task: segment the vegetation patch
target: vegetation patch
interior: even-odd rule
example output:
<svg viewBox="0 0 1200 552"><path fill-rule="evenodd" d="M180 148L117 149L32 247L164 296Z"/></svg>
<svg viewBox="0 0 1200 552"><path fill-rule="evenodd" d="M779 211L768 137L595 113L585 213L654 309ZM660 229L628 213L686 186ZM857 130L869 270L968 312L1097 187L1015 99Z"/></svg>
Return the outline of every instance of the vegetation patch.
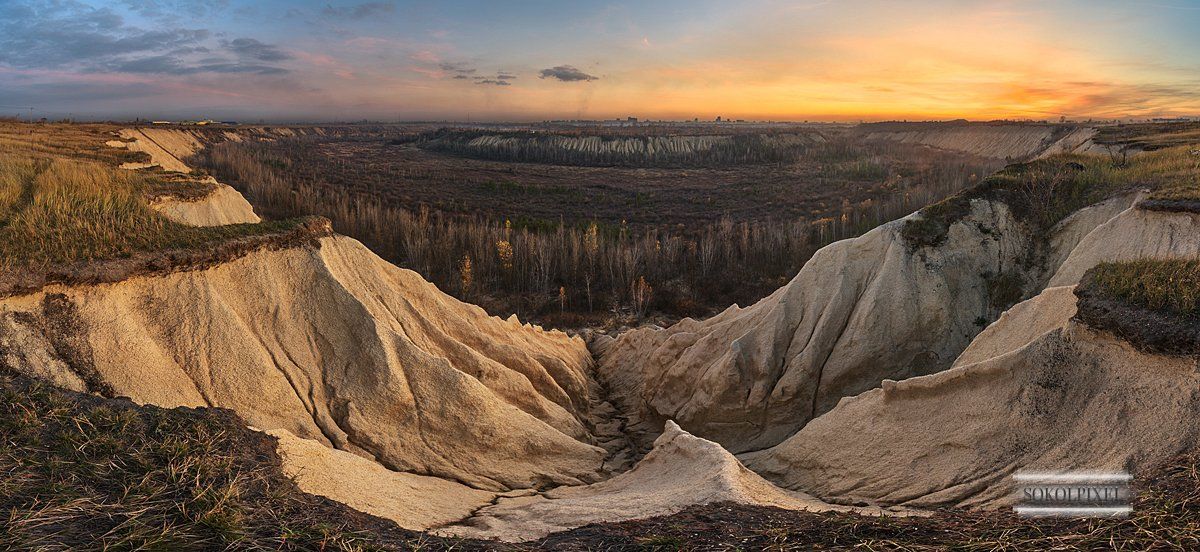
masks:
<svg viewBox="0 0 1200 552"><path fill-rule="evenodd" d="M151 203L166 200L172 200L188 202L200 201L208 197L219 188L217 183L196 173L186 174L158 170L152 172L153 177L144 179L143 196ZM143 169L139 172L144 174L153 169Z"/></svg>
<svg viewBox="0 0 1200 552"><path fill-rule="evenodd" d="M78 283L113 281L134 275L203 266L233 258L259 247L302 243L329 231L327 222L304 219L210 227L195 227L172 222L148 206L150 198L174 197L193 200L208 194L215 186L191 176L152 171L132 171L116 168L123 150L103 145L116 131L105 126L0 124L0 295L32 290L51 282Z"/></svg>
<svg viewBox="0 0 1200 552"><path fill-rule="evenodd" d="M0 550L410 550L481 549L479 544L437 539L400 529L391 522L363 514L326 499L305 494L283 473L273 437L252 431L231 410L140 407L126 399L106 399L62 390L0 369L0 522Z"/></svg>
<svg viewBox="0 0 1200 552"><path fill-rule="evenodd" d="M863 144L846 135L810 145L798 162L680 169L565 166L453 157L411 146L412 140L391 146L398 127L382 135L365 128L360 134L216 144L193 160L242 192L261 216L276 217L315 214L330 218L338 232L352 236L389 261L414 270L449 293L503 317L516 313L523 319L562 328L578 324L614 328L639 322L638 312L664 316L663 324L682 316L703 317L731 304L749 305L786 283L816 250L832 241L852 237L958 191L999 166L995 161L889 141ZM669 134L639 127L604 129L612 140ZM540 135L604 141L606 136L557 129ZM648 298L635 292L641 279L653 291ZM437 135L404 127L415 137ZM500 130L484 130L475 137L499 135ZM442 132L446 136L471 136L460 130ZM540 134L514 133L514 140Z"/></svg>
<svg viewBox="0 0 1200 552"><path fill-rule="evenodd" d="M950 226L969 215L971 197L965 193L961 193L924 208L919 212L919 216L907 219L901 230L901 235L913 250L922 247L937 247L944 243L949 231Z"/></svg>
<svg viewBox="0 0 1200 552"><path fill-rule="evenodd" d="M808 147L825 139L818 131L797 128L788 133L764 131L760 132L717 135L599 134L567 131L452 129L439 129L405 140L393 140L392 144L416 143L421 148L458 156L499 161L606 167L707 167L786 162L794 161L805 154Z"/></svg>
<svg viewBox="0 0 1200 552"><path fill-rule="evenodd" d="M1157 123L1145 123L1114 125L1100 127L1093 141L1102 145L1111 145L1136 150L1151 151L1185 145L1200 143L1200 122L1189 122Z"/></svg>
<svg viewBox="0 0 1200 552"><path fill-rule="evenodd" d="M1011 165L998 173L983 180L980 184L921 210L920 216L907 220L901 233L911 248L936 247L944 243L949 228L969 214L971 199L998 201L1006 204L1015 217L1036 232L1046 231L1079 209L1116 195L1144 188L1155 190L1151 196L1176 203L1195 201L1200 175L1200 156L1193 155L1194 146L1179 146L1141 154L1124 161L1101 155L1062 154L1025 163Z"/></svg>
<svg viewBox="0 0 1200 552"><path fill-rule="evenodd" d="M1144 260L1116 263L1103 263L1088 271L1074 292L1079 297L1077 318L1090 326L1111 332L1145 351L1156 353L1187 355L1200 353L1200 260L1171 259L1167 260Z"/></svg>
<svg viewBox="0 0 1200 552"><path fill-rule="evenodd" d="M31 293L51 284L75 285L119 282L133 277L203 269L225 263L262 249L275 250L304 246L319 247L319 238L334 234L329 220L319 217L306 217L254 224L242 224L208 227L204 233L190 236L186 234L164 245L129 252L117 257L88 258L65 261L49 261L25 265L10 265L0 272L0 297Z"/></svg>
<svg viewBox="0 0 1200 552"><path fill-rule="evenodd" d="M998 311L1006 310L1024 297L1024 278L1020 272L1014 271L1008 271L993 275L988 275L985 279L990 305Z"/></svg>

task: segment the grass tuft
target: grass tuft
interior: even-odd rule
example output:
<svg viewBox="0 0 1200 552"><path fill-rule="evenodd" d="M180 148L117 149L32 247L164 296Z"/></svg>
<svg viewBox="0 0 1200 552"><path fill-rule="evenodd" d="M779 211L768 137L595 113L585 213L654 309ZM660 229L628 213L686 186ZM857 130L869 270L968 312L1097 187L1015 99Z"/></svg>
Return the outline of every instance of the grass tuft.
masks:
<svg viewBox="0 0 1200 552"><path fill-rule="evenodd" d="M1200 316L1200 260L1190 259L1146 259L1126 262L1103 263L1090 270L1087 285L1092 293L1121 300L1131 304L1151 310L1160 310L1183 316Z"/></svg>

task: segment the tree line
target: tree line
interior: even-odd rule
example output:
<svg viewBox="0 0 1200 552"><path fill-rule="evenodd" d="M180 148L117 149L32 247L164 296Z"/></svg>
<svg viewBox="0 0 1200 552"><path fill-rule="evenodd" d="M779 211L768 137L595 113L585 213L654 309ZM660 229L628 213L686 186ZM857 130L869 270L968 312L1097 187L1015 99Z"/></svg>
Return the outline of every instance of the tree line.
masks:
<svg viewBox="0 0 1200 552"><path fill-rule="evenodd" d="M735 302L744 305L761 298L788 281L817 249L836 240L857 236L881 223L896 219L953 193L972 182L963 165L930 172L927 179L911 184L880 200L842 206L840 214L816 220L733 221L727 217L685 232L667 228L635 229L601 221L564 221L532 228L498 216L447 213L424 206L389 205L377 197L293 178L269 151L226 142L206 149L201 164L210 172L241 190L261 214L273 219L314 213L331 219L337 232L359 239L384 259L415 271L458 298L479 304L494 314L541 318L574 314L612 313L622 317L638 317L655 310L674 316L702 316Z"/></svg>

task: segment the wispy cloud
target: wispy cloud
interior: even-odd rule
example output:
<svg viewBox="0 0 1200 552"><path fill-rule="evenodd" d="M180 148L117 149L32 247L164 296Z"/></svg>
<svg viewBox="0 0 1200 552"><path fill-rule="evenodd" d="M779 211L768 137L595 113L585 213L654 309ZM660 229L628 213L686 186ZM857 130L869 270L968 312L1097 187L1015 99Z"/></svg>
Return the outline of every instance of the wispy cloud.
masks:
<svg viewBox="0 0 1200 552"><path fill-rule="evenodd" d="M396 5L392 2L368 2L349 6L336 7L328 4L321 12L325 17L334 17L356 19L363 19L391 14L396 11Z"/></svg>
<svg viewBox="0 0 1200 552"><path fill-rule="evenodd" d="M224 41L223 45L233 53L242 58L271 62L284 61L292 58L291 55L283 51L274 45L264 43L252 38L238 38L230 41Z"/></svg>
<svg viewBox="0 0 1200 552"><path fill-rule="evenodd" d="M551 79L566 82L594 81L600 78L586 73L571 65L561 65L541 70L539 73L539 78L544 79Z"/></svg>

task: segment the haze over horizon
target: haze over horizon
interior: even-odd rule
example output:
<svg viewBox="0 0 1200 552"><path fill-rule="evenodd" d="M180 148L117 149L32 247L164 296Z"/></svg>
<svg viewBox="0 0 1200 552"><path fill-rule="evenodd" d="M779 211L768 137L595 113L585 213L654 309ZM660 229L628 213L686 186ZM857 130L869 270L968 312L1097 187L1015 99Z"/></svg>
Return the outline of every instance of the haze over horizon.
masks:
<svg viewBox="0 0 1200 552"><path fill-rule="evenodd" d="M523 2L517 7L474 1L299 2L231 0L82 1L14 0L0 5L0 115L73 116L84 118L200 118L252 120L531 120L636 116L655 119L852 120L974 118L1133 118L1200 115L1200 32L1200 3L1180 0L1065 2L927 0L903 3L875 1L664 1L646 5L630 2Z"/></svg>

